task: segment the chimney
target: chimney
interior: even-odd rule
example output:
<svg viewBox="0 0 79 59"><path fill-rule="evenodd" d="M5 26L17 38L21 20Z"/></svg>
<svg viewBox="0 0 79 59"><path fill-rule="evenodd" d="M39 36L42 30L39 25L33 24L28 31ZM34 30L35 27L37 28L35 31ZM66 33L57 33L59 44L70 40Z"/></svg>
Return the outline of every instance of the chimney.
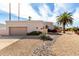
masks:
<svg viewBox="0 0 79 59"><path fill-rule="evenodd" d="M9 3L9 21L11 21L11 3Z"/></svg>
<svg viewBox="0 0 79 59"><path fill-rule="evenodd" d="M20 3L18 3L18 22L20 19Z"/></svg>

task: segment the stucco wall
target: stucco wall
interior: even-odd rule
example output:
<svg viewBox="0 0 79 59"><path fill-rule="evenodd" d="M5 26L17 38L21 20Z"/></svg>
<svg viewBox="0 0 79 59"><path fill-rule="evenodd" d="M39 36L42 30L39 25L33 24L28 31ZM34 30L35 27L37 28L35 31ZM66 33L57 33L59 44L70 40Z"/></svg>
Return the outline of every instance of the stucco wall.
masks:
<svg viewBox="0 0 79 59"><path fill-rule="evenodd" d="M54 29L53 24L52 22L45 22L46 26L47 24L49 29Z"/></svg>
<svg viewBox="0 0 79 59"><path fill-rule="evenodd" d="M46 32L48 30L44 28L45 26L44 22L40 21L6 21L7 32L9 32L8 29L9 31L9 27L27 27L27 32L35 31L39 31Z"/></svg>

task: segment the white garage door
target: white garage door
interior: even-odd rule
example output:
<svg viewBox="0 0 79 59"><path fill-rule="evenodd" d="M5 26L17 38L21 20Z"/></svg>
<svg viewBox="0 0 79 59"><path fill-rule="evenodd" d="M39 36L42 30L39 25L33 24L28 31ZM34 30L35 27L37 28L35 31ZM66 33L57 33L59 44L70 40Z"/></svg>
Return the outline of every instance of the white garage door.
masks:
<svg viewBox="0 0 79 59"><path fill-rule="evenodd" d="M27 29L27 27L11 27L10 29L9 27L10 33L10 35L26 35Z"/></svg>

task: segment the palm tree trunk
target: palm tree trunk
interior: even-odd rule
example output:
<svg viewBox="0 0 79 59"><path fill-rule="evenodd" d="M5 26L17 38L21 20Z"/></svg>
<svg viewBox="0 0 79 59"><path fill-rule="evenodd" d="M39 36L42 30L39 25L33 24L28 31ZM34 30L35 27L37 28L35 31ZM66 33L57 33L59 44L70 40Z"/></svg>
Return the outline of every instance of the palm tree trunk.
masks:
<svg viewBox="0 0 79 59"><path fill-rule="evenodd" d="M65 33L65 24L63 24L63 33Z"/></svg>

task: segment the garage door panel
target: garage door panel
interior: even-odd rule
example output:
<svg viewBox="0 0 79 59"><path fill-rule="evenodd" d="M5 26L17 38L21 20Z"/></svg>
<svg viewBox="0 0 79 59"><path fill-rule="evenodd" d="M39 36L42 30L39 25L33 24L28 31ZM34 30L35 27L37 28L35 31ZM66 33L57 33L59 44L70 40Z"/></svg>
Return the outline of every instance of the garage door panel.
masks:
<svg viewBox="0 0 79 59"><path fill-rule="evenodd" d="M10 29L10 34L13 35L26 35L27 29L26 27L13 27L11 28Z"/></svg>

